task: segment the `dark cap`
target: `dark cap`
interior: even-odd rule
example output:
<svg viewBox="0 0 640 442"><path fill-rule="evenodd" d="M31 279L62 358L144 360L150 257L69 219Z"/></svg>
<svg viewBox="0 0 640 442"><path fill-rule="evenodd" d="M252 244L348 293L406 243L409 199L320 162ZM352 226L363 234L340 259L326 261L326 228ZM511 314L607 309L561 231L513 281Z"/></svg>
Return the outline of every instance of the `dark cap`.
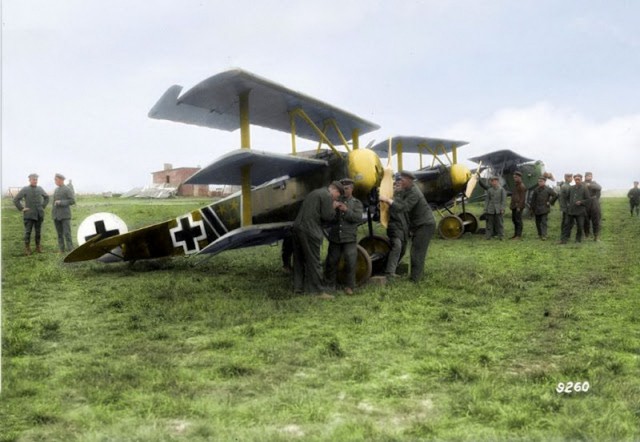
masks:
<svg viewBox="0 0 640 442"><path fill-rule="evenodd" d="M573 177L573 174L571 173L565 173L564 176L565 178L569 177Z"/></svg>
<svg viewBox="0 0 640 442"><path fill-rule="evenodd" d="M591 172L585 172L585 176L588 175L593 175L593 173Z"/></svg>
<svg viewBox="0 0 640 442"><path fill-rule="evenodd" d="M491 181L498 180L500 179L496 176L491 176L489 179Z"/></svg>
<svg viewBox="0 0 640 442"><path fill-rule="evenodd" d="M344 178L340 180L340 182L343 186L347 186L349 185L353 186L354 185L354 181L352 179L348 178Z"/></svg>
<svg viewBox="0 0 640 442"><path fill-rule="evenodd" d="M579 177L577 178L582 178L582 175L580 174L574 174L573 176L574 178Z"/></svg>
<svg viewBox="0 0 640 442"><path fill-rule="evenodd" d="M415 176L412 172L405 170L403 170L398 173L400 177L404 177L408 178L412 180L415 180Z"/></svg>
<svg viewBox="0 0 640 442"><path fill-rule="evenodd" d="M522 173L520 171L516 171L512 174L515 175L522 177Z"/></svg>
<svg viewBox="0 0 640 442"><path fill-rule="evenodd" d="M336 180L331 182L331 185L335 187L339 190L340 194L343 195L344 193L344 189L343 185L338 181Z"/></svg>
<svg viewBox="0 0 640 442"><path fill-rule="evenodd" d="M30 179L35 178L33 179L38 179L39 177L39 175L35 173L31 173L28 177Z"/></svg>
<svg viewBox="0 0 640 442"><path fill-rule="evenodd" d="M546 176L539 176L538 179L539 182L541 180L546 182L547 178Z"/></svg>
<svg viewBox="0 0 640 442"><path fill-rule="evenodd" d="M65 176L59 173L56 173L55 175L55 179L56 178L64 180L66 179Z"/></svg>

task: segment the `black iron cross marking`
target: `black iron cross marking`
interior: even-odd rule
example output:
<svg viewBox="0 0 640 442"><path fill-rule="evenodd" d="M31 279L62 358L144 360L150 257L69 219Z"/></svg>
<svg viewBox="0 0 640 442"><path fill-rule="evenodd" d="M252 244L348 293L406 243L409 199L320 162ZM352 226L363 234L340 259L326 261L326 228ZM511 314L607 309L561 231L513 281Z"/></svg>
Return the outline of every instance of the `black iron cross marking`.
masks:
<svg viewBox="0 0 640 442"><path fill-rule="evenodd" d="M199 246L198 241L206 237L202 222L196 222L192 225L193 220L190 216L178 219L178 225L179 226L170 230L175 247L181 246L184 248L185 254L196 252L199 250Z"/></svg>
<svg viewBox="0 0 640 442"><path fill-rule="evenodd" d="M119 229L107 230L105 224L104 220L99 220L94 223L96 233L85 237L85 241L87 241L94 237L98 235L102 235L102 239L118 235L120 233Z"/></svg>

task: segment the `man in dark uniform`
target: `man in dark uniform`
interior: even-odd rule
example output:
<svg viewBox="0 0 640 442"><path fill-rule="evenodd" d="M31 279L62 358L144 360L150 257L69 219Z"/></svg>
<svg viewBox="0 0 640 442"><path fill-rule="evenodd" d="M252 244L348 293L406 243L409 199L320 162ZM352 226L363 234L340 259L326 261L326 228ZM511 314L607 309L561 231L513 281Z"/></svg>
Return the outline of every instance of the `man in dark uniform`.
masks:
<svg viewBox="0 0 640 442"><path fill-rule="evenodd" d="M547 239L547 220L551 205L553 205L558 197L553 189L546 185L546 177L542 176L538 178L538 186L531 192L530 207L535 216L535 219L538 236L543 241Z"/></svg>
<svg viewBox="0 0 640 442"><path fill-rule="evenodd" d="M57 187L53 194L52 215L57 234L59 251L61 253L65 253L65 242L67 251L73 250L73 244L71 232L71 206L75 204L75 197L74 193L69 187L64 184L65 177L61 174L57 173L54 178L55 183Z"/></svg>
<svg viewBox="0 0 640 442"><path fill-rule="evenodd" d="M347 279L345 286L345 294L352 295L355 287L357 252L357 227L362 222L363 208L362 204L359 199L353 197L354 182L349 178L345 178L339 181L343 185L344 191L344 196L339 199L339 203L336 213L336 219L330 228L328 237L329 241L328 253L326 260L326 281L329 287L334 288L336 284L338 265L340 258L344 257Z"/></svg>
<svg viewBox="0 0 640 442"><path fill-rule="evenodd" d="M399 183L401 191L394 195L393 200L386 197L380 197L380 201L390 205L390 211L396 210L407 213L409 228L409 234L412 239L411 250L411 258L410 279L414 282L419 282L424 272L424 265L430 241L434 233L436 225L435 218L422 192L414 182L415 176L409 171L399 171L400 178Z"/></svg>
<svg viewBox="0 0 640 442"><path fill-rule="evenodd" d="M560 242L566 243L569 238L564 236L567 231L568 221L569 223L569 217L567 211L568 202L569 198L569 191L571 187L571 183L573 180L573 174L569 173L564 173L564 182L560 186L559 194L558 198L560 209L562 213L561 230L561 237Z"/></svg>
<svg viewBox="0 0 640 442"><path fill-rule="evenodd" d="M571 233L574 223L577 225L576 242L581 242L583 234L584 218L586 215L586 209L589 203L590 197L589 191L582 183L582 174L577 174L573 176L575 185L570 187L568 196L567 207L567 212L569 219L563 237L566 240L561 240L561 244L566 244L567 240L571 237Z"/></svg>
<svg viewBox="0 0 640 442"><path fill-rule="evenodd" d="M635 210L637 216L640 216L640 190L638 180L633 182L634 188L630 189L627 195L629 199L631 216L633 216Z"/></svg>
<svg viewBox="0 0 640 442"><path fill-rule="evenodd" d="M593 181L593 176L592 172L585 172L584 185L589 191L591 199L590 198L590 203L587 208L587 214L585 218L584 231L586 239L590 236L590 231L592 231L594 241L599 241L601 226L601 212L600 199L602 187L597 182Z"/></svg>
<svg viewBox="0 0 640 442"><path fill-rule="evenodd" d="M401 210L399 205L391 205L389 209L389 220L387 230L387 235L389 239L391 247L388 256L385 271L386 278L392 278L397 276L396 271L398 265L401 258L404 254L407 242L409 238L409 232L407 214L405 211ZM402 189L400 185L400 175L397 173L394 184L394 200L398 198Z"/></svg>
<svg viewBox="0 0 640 442"><path fill-rule="evenodd" d="M15 197L13 201L17 209L22 212L25 230L24 234L25 254L30 256L31 252L30 240L31 236L31 231L35 229L35 244L37 253L42 253L41 240L41 229L45 214L44 210L49 201L49 197L43 189L38 184L38 175L34 173L29 175L29 186L23 187ZM24 199L24 205L21 203Z"/></svg>
<svg viewBox="0 0 640 442"><path fill-rule="evenodd" d="M511 195L510 208L512 212L512 221L514 225L514 234L511 239L517 240L522 238L523 224L522 215L526 202L526 188L522 181L522 173L518 171L513 172L514 184L514 188Z"/></svg>
<svg viewBox="0 0 640 442"><path fill-rule="evenodd" d="M322 269L320 253L324 235L322 225L334 219L336 210L338 206L337 198L344 193L342 185L335 180L326 188L317 189L309 193L305 198L293 225L294 251L294 270L293 275L294 293L318 295L322 299L334 299L331 295L324 293L324 288L322 282Z"/></svg>

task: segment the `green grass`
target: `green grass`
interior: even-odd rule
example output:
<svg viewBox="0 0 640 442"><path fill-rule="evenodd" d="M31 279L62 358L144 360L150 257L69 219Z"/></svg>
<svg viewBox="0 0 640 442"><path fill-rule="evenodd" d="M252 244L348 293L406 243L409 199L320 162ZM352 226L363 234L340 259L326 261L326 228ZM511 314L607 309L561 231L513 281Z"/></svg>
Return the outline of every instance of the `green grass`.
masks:
<svg viewBox="0 0 640 442"><path fill-rule="evenodd" d="M264 247L228 252L204 261L183 258L129 264L64 264L55 252L55 235L51 218L45 219L45 254L23 257L21 215L4 199L2 215L2 393L0 397L0 441L205 440L640 440L640 272L638 264L640 220L629 218L626 199L608 199L604 201L603 241L564 245L536 240L534 221L525 220L525 241L485 241L482 235L467 235L458 241L433 240L427 261L427 278L419 287L403 279L391 285L361 287L354 297L339 297L331 303L292 295L289 277L280 273L279 247ZM136 227L170 218L203 204L203 200L141 201L81 198L74 210L74 232L82 218L96 211L112 211ZM587 393L558 394L555 385L571 381L591 384ZM560 236L557 210L550 218L551 236ZM513 229L507 219L506 232L509 237Z"/></svg>

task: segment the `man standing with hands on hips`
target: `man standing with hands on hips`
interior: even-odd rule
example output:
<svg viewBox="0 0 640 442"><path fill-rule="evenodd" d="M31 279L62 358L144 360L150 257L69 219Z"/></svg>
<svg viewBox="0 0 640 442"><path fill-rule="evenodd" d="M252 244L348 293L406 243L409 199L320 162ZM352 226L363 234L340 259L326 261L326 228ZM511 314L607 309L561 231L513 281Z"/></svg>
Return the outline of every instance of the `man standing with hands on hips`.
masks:
<svg viewBox="0 0 640 442"><path fill-rule="evenodd" d="M44 210L49 201L49 197L45 191L38 185L38 175L33 173L28 176L29 181L29 185L22 188L13 200L15 206L23 214L24 230L25 255L31 255L32 252L30 244L31 233L35 228L35 244L37 253L42 253L41 240L41 229L44 218Z"/></svg>

